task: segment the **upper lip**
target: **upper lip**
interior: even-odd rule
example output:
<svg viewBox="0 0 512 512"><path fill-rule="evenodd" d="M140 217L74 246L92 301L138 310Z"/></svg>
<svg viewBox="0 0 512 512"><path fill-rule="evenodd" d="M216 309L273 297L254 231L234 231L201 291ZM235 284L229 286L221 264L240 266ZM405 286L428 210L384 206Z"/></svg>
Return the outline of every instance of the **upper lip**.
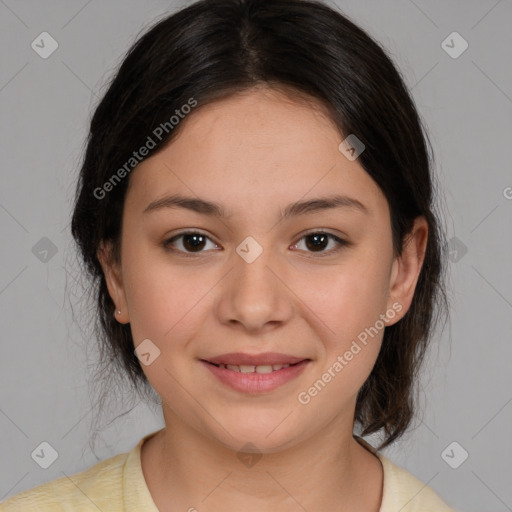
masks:
<svg viewBox="0 0 512 512"><path fill-rule="evenodd" d="M268 352L254 355L243 353L228 353L206 359L203 360L209 362L216 364L243 365L252 365L256 366L261 365L265 365L294 364L302 361L308 358L303 358L281 353Z"/></svg>

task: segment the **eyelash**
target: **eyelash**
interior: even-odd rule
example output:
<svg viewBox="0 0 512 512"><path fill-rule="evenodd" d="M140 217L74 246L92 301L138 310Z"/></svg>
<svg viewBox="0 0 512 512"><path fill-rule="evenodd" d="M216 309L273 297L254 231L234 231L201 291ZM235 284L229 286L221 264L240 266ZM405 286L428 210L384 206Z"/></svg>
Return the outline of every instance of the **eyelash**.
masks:
<svg viewBox="0 0 512 512"><path fill-rule="evenodd" d="M348 242L331 233L320 230L314 230L304 233L295 246L306 237L317 234L322 235L322 234L333 240L338 244L337 248L316 253L309 251L305 251L320 257L324 257L329 256L338 252L344 247L350 245ZM199 231L184 231L163 242L162 245L165 250L176 253L181 253L182 256L187 257L196 257L206 251L201 251L194 253L184 251L171 247L171 244L178 239L186 235L200 235L210 240L212 240L207 235Z"/></svg>

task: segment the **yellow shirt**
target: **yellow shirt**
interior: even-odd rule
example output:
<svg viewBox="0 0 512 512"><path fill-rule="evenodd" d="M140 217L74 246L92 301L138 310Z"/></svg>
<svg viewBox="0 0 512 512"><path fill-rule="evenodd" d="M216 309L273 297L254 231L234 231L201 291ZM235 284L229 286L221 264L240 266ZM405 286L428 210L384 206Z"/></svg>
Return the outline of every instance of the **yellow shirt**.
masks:
<svg viewBox="0 0 512 512"><path fill-rule="evenodd" d="M69 512L73 511L88 512L159 512L147 487L142 470L140 454L143 442L157 432L154 432L143 437L130 452L118 455L101 462L82 472L48 482L13 496L0 504L0 512ZM355 437L358 441L378 456L383 466L384 471L382 503L379 512L456 512L444 503L433 490L422 483L407 471L393 463L361 438Z"/></svg>

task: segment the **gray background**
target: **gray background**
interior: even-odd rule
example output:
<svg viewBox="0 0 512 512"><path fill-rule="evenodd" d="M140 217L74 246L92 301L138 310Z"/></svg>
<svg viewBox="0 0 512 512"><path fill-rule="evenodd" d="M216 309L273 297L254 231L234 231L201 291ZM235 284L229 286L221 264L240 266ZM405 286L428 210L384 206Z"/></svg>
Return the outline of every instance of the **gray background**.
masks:
<svg viewBox="0 0 512 512"><path fill-rule="evenodd" d="M115 419L124 409L121 403L122 390L116 389L110 418L115 420L102 430L95 454L88 447L92 409L88 380L95 342L75 319L81 316L79 277L69 231L70 214L76 176L90 115L116 65L139 33L157 18L189 2L139 1L28 1L0 0L0 125L1 175L0 202L1 243L0 264L1 379L0 394L0 501L35 485L83 470L104 459L130 450L142 436L163 426L162 416L141 403L125 416ZM451 322L433 345L422 383L422 411L411 433L383 453L434 488L452 507L469 512L512 511L512 387L510 365L512 358L512 269L511 265L512 175L510 171L512 119L512 4L510 0L436 1L417 0L363 1L332 1L386 47L402 71L429 130L437 160L437 170L445 195L445 222L455 250L450 256ZM30 46L42 31L48 31L60 46L48 59L42 59ZM46 470L35 463L30 454L45 440L58 451L58 459ZM450 57L440 44L455 30L470 44L458 58ZM40 249L51 245L43 237L47 237L58 252L45 255ZM455 470L443 458L455 465L460 461L465 449L470 456ZM444 451L454 441L458 443L453 450ZM460 41L449 45L461 49Z"/></svg>

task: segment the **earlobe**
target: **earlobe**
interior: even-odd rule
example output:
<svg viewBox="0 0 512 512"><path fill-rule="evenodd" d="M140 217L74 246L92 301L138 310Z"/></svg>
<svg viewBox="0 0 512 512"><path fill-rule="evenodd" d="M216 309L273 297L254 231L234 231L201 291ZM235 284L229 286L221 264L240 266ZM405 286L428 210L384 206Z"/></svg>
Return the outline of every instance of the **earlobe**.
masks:
<svg viewBox="0 0 512 512"><path fill-rule="evenodd" d="M111 298L115 306L115 310L113 313L118 322L123 323L128 323L129 320L122 276L119 266L114 260L112 253L112 247L110 242L106 244L102 242L97 252L97 256L103 270L107 287Z"/></svg>
<svg viewBox="0 0 512 512"><path fill-rule="evenodd" d="M395 319L397 321L405 315L408 310L413 299L415 290L424 260L428 236L428 224L423 216L416 218L411 233L405 238L402 254L394 259L390 279L390 288L388 309L393 303L398 302L402 305L400 318Z"/></svg>

